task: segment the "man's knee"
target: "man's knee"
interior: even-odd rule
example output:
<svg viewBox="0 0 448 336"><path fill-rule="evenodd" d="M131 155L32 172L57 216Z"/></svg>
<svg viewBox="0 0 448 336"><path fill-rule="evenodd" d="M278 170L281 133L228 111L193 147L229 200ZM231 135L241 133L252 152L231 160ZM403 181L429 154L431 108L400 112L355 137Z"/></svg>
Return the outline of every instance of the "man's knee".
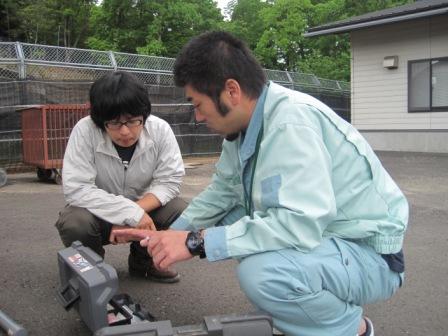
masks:
<svg viewBox="0 0 448 336"><path fill-rule="evenodd" d="M309 295L312 291L307 274L296 265L292 265L283 255L278 252L266 252L247 257L238 265L238 276L241 288L251 302L260 308L266 311L270 311L270 306L274 303L281 301L288 300L293 296Z"/></svg>
<svg viewBox="0 0 448 336"><path fill-rule="evenodd" d="M180 197L176 197L163 206L154 211L149 214L153 219L158 230L166 230L182 213L189 204Z"/></svg>
<svg viewBox="0 0 448 336"><path fill-rule="evenodd" d="M72 242L77 240L84 241L90 235L95 232L99 230L97 223L97 218L86 209L77 207L67 206L60 212L59 217L55 225L59 232L61 239L65 246L69 246Z"/></svg>
<svg viewBox="0 0 448 336"><path fill-rule="evenodd" d="M265 293L268 290L267 285L268 287L267 275L265 271L265 263L256 261L261 258L257 258L258 254L244 258L238 266L237 271L238 278L241 289L251 302L257 306L261 306L259 302L261 298Z"/></svg>
<svg viewBox="0 0 448 336"><path fill-rule="evenodd" d="M172 222L173 221L179 217L186 208L188 205L188 203L186 201L179 197L176 197L168 203L170 207L172 215L174 219L171 218Z"/></svg>

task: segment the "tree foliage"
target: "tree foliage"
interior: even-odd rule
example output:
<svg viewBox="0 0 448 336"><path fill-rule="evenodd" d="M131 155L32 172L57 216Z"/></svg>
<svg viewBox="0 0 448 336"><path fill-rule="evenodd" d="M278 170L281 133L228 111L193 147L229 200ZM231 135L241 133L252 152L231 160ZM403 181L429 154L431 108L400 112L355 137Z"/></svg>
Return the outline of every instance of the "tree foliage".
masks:
<svg viewBox="0 0 448 336"><path fill-rule="evenodd" d="M254 50L264 30L264 24L261 16L261 12L263 9L268 7L269 3L258 0L234 0L230 1L226 10L232 20L224 23L223 28L238 37L244 40L251 49Z"/></svg>
<svg viewBox="0 0 448 336"><path fill-rule="evenodd" d="M271 6L263 9L260 14L265 28L257 44L255 51L263 63L270 68L283 70L298 71L298 61L307 55L307 39L303 37L303 33L306 29L308 20L307 16L312 7L309 0L278 0Z"/></svg>
<svg viewBox="0 0 448 336"><path fill-rule="evenodd" d="M411 2L413 0L371 0L367 1L351 0L230 0L225 10L225 20L214 0L13 0L0 0L0 40L18 41L73 47L84 47L101 50L110 50L160 56L175 57L184 44L192 37L206 31L221 29L226 30L243 39L254 52L265 68L313 73L320 77L349 80L350 72L350 47L348 34L332 35L315 38L304 38L303 34L308 28L348 18L370 12Z"/></svg>
<svg viewBox="0 0 448 336"><path fill-rule="evenodd" d="M138 52L143 54L173 57L177 54L182 46L192 37L204 31L217 29L223 18L219 10L211 0L136 0L132 1L114 0L104 0L101 6L96 7L92 14L90 23L92 35L88 40L88 45L93 48L104 48L132 53Z"/></svg>
<svg viewBox="0 0 448 336"><path fill-rule="evenodd" d="M254 51L264 66L274 69L313 73L320 77L344 80L350 81L350 46L348 34L326 36L315 38L304 38L303 34L308 28L366 13L390 7L401 5L410 2L409 0L372 0L368 1L344 0L277 0L273 2L266 2L266 6L260 11L262 29L257 30L262 32L258 38ZM241 0L235 6L235 11L238 10Z"/></svg>
<svg viewBox="0 0 448 336"><path fill-rule="evenodd" d="M7 29L2 35L8 37L13 40L21 40L26 42L65 46L72 47L83 46L88 34L87 30L90 10L94 2L93 0L15 0L2 0L0 7L1 23L5 22ZM4 31L2 26L0 31Z"/></svg>

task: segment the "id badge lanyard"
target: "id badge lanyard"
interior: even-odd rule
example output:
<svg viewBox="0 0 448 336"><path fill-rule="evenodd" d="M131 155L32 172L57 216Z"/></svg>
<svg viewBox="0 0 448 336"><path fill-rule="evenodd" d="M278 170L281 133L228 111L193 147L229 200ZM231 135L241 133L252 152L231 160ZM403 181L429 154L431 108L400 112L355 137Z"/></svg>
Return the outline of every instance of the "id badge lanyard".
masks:
<svg viewBox="0 0 448 336"><path fill-rule="evenodd" d="M263 136L263 122L262 122L257 138L254 156L253 157L253 161L250 178L249 185L249 190L246 190L245 186L244 188L245 204L246 215L253 219L253 213L254 211L253 206L252 193L253 189L254 177L256 169L258 156L261 140Z"/></svg>

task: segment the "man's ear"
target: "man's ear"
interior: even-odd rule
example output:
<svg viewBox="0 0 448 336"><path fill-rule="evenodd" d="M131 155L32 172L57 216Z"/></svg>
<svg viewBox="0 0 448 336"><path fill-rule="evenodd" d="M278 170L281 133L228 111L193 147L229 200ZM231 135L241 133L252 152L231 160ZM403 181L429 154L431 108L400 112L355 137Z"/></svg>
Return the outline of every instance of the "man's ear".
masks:
<svg viewBox="0 0 448 336"><path fill-rule="evenodd" d="M224 93L232 105L238 105L240 102L242 97L242 93L241 88L238 82L234 79L227 79L224 86Z"/></svg>

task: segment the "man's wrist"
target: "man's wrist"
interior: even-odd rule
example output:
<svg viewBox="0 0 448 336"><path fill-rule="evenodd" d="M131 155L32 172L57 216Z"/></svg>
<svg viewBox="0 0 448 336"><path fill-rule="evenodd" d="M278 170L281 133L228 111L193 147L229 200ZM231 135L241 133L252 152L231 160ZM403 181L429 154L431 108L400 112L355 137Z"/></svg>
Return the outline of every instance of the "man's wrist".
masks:
<svg viewBox="0 0 448 336"><path fill-rule="evenodd" d="M142 198L134 202L138 205L147 213L148 213L157 209L162 206L162 204L158 197L151 193L146 193Z"/></svg>

